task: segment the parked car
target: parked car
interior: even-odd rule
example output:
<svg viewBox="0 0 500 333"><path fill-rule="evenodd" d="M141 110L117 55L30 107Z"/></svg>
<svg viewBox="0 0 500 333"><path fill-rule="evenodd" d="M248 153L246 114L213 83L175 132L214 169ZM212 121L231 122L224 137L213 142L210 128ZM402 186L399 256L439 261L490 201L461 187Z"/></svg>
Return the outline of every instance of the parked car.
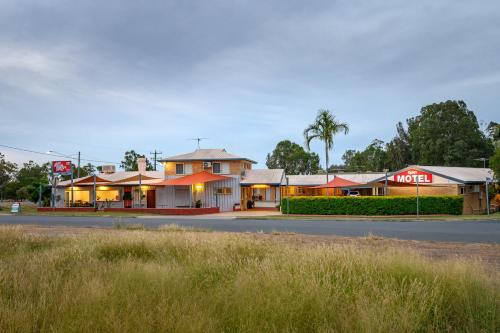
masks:
<svg viewBox="0 0 500 333"><path fill-rule="evenodd" d="M347 195L350 196L360 196L360 195L359 191L349 191Z"/></svg>

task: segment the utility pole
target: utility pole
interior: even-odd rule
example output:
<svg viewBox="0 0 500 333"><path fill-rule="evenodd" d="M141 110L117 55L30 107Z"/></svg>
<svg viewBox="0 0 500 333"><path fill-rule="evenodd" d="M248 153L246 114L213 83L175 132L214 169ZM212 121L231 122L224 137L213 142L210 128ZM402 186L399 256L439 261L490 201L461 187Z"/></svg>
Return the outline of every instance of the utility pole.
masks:
<svg viewBox="0 0 500 333"><path fill-rule="evenodd" d="M77 178L80 178L80 159L81 155L79 150L78 155L77 171Z"/></svg>
<svg viewBox="0 0 500 333"><path fill-rule="evenodd" d="M157 155L161 155L163 153L161 152L156 151L156 148L155 151L150 153L150 154L154 156L154 171L157 171Z"/></svg>

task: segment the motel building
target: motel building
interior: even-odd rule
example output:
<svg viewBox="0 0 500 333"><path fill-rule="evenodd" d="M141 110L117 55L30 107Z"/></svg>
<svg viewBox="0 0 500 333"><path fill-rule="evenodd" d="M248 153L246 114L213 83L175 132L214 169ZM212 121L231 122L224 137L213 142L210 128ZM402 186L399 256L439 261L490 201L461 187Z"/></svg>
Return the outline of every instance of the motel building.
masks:
<svg viewBox="0 0 500 333"><path fill-rule="evenodd" d="M486 209L486 178L492 179L492 170L485 168L422 166L414 165L394 172L384 173L354 173L342 172L329 175L328 183L325 175L286 175L282 169L253 169L255 161L229 153L224 149L198 149L193 152L161 159L165 171L146 171L146 159L138 159L138 171L115 171L114 167L108 166L103 168L103 172L97 175L75 179L71 188L71 181L62 181L55 188L55 208L86 207L94 208L94 201L97 209L111 211L147 211L162 214L203 214L241 210L277 210L282 197L305 196L406 196L423 195L464 195L464 214L483 213Z"/></svg>

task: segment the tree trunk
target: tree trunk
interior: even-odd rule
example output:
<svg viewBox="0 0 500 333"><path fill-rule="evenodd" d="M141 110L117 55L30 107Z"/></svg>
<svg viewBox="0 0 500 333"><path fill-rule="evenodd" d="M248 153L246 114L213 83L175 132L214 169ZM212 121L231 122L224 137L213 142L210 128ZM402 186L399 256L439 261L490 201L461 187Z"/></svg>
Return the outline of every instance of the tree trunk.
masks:
<svg viewBox="0 0 500 333"><path fill-rule="evenodd" d="M326 170L325 168L326 174L326 181L328 184L329 180L328 165L329 164L328 147L326 140L325 142L325 154ZM327 190L328 192L328 189Z"/></svg>

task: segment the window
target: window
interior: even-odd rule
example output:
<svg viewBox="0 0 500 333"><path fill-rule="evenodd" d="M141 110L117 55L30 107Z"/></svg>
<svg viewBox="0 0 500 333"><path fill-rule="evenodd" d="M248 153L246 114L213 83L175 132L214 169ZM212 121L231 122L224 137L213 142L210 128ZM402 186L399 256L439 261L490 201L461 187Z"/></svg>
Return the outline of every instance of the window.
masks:
<svg viewBox="0 0 500 333"><path fill-rule="evenodd" d="M220 174L221 172L221 163L215 162L217 163L212 163L212 170L214 174Z"/></svg>
<svg viewBox="0 0 500 333"><path fill-rule="evenodd" d="M187 174L192 174L192 164L184 164L184 173Z"/></svg>
<svg viewBox="0 0 500 333"><path fill-rule="evenodd" d="M465 188L464 187L460 187L460 193L461 195L465 194Z"/></svg>
<svg viewBox="0 0 500 333"><path fill-rule="evenodd" d="M183 174L184 174L184 164L176 164L176 174L180 175Z"/></svg>
<svg viewBox="0 0 500 333"><path fill-rule="evenodd" d="M228 187L225 187L221 188L216 188L215 190L216 194L228 195L232 194L232 188Z"/></svg>
<svg viewBox="0 0 500 333"><path fill-rule="evenodd" d="M89 203L90 201L90 191L85 191L75 190L73 191L74 195L74 202L77 203ZM70 202L71 200L71 189L67 190L66 189L66 194L65 196L67 201Z"/></svg>
<svg viewBox="0 0 500 333"><path fill-rule="evenodd" d="M304 187L299 186L298 188L297 186L297 194L302 195L303 195L305 191L304 192Z"/></svg>
<svg viewBox="0 0 500 333"><path fill-rule="evenodd" d="M230 174L230 167L229 163L222 163L221 166L221 173L224 174Z"/></svg>
<svg viewBox="0 0 500 333"><path fill-rule="evenodd" d="M96 197L97 201L120 201L120 191L118 190L97 190L96 193Z"/></svg>

